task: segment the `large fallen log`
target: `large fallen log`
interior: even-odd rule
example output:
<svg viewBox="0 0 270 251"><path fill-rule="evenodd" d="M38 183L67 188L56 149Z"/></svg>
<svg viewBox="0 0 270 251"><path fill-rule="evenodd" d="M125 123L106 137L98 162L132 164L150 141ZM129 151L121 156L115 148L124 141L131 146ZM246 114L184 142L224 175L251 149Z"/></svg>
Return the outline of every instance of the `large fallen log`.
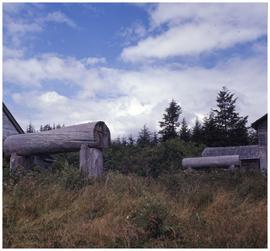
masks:
<svg viewBox="0 0 270 251"><path fill-rule="evenodd" d="M13 153L21 156L25 156L43 154L48 154L64 152L70 152L79 151L82 145L86 145L91 148L95 148L102 149L110 146L110 132L108 128L104 122L100 121L98 122L88 123L66 127L58 129L36 133L23 134L13 135L6 138L4 145L5 154L9 156Z"/></svg>
<svg viewBox="0 0 270 251"><path fill-rule="evenodd" d="M188 158L184 158L182 161L182 166L185 168L196 168L215 167L231 167L240 166L240 160L239 155L226 155L228 156L224 156L204 157L200 157Z"/></svg>

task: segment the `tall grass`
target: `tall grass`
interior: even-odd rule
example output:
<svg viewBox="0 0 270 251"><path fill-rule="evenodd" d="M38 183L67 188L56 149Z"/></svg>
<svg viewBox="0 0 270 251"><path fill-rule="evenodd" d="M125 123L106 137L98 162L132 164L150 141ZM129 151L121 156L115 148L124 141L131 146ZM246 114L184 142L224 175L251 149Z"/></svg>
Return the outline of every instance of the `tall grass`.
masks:
<svg viewBox="0 0 270 251"><path fill-rule="evenodd" d="M267 218L266 178L255 172L240 172L232 173L219 171L186 173L182 171L162 175L157 178L142 177L131 174L125 175L117 172L109 171L101 178L94 180L82 180L77 169L66 167L61 172L43 171L32 171L20 176L14 176L8 175L4 180L3 221L3 246L16 248L59 247L73 248L86 247L153 247L157 248L168 247L188 247L192 248L205 247L267 247Z"/></svg>

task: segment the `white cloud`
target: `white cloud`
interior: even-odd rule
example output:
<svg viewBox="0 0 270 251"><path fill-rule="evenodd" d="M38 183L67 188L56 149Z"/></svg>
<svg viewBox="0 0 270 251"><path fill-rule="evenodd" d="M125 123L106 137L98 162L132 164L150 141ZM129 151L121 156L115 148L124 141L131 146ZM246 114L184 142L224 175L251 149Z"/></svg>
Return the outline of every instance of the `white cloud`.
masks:
<svg viewBox="0 0 270 251"><path fill-rule="evenodd" d="M47 92L38 97L39 104L40 102L42 106L45 105L51 106L58 105L67 105L67 101L68 99L64 96L58 94L58 93L54 91L49 91L51 92Z"/></svg>
<svg viewBox="0 0 270 251"><path fill-rule="evenodd" d="M27 111L21 118L25 122L30 121L38 128L40 124L51 123L63 123L67 125L89 121L102 120L106 122L111 130L113 138L119 135L136 134L145 123L153 130L157 130L159 121L169 101L173 98L181 104L186 118L188 122L194 122L194 117L202 114L206 115L215 104L215 99L218 92L224 84L240 98L237 105L241 115L250 115L250 123L266 111L266 60L259 56L243 60L236 58L221 63L213 68L195 67L178 68L167 66L160 67L149 66L134 70L121 70L116 68L100 67L87 67L80 59L59 57L55 55L42 55L44 56L28 59L18 58L12 58L4 61L5 88L9 88L9 84L18 85L24 85L25 91L15 93L11 96L16 104ZM46 91L46 83L57 79L57 85L62 85L60 89L65 90L65 86L70 85L77 91L67 94L54 90Z"/></svg>
<svg viewBox="0 0 270 251"><path fill-rule="evenodd" d="M133 42L138 40L138 39L142 38L146 36L147 32L146 28L140 23L139 22L135 22L130 25L130 26L122 28L120 32L119 31L119 36L123 38L124 38L124 45L128 45Z"/></svg>
<svg viewBox="0 0 270 251"><path fill-rule="evenodd" d="M85 68L83 64L76 60L72 58L66 58L65 60L59 57L51 55L42 55L44 56L34 58L26 59L7 59L4 63L4 80L10 82L15 83L19 83L26 86L33 85L39 86L43 81L50 80L56 80L71 81L75 83L80 83L81 78L85 72Z"/></svg>
<svg viewBox="0 0 270 251"><path fill-rule="evenodd" d="M267 33L267 4L233 4L207 4L203 3L199 4L166 4L162 3L150 11L152 27L154 29L166 23L167 29L158 35L148 37L139 41L137 45L124 48L121 55L122 59L133 62L138 61L143 61L147 59L164 59L175 56L197 55L202 53L220 49L228 48L237 44L256 40Z"/></svg>
<svg viewBox="0 0 270 251"><path fill-rule="evenodd" d="M23 57L24 53L24 51L20 49L14 49L3 46L3 55L4 59L13 58L19 58Z"/></svg>
<svg viewBox="0 0 270 251"><path fill-rule="evenodd" d="M89 57L84 59L81 61L87 65L91 65L89 66L93 65L100 64L105 64L106 62L106 58L102 57Z"/></svg>
<svg viewBox="0 0 270 251"><path fill-rule="evenodd" d="M76 25L73 20L72 20L65 15L65 14L60 11L56 11L54 12L48 13L48 14L45 18L41 19L44 23L45 22L62 23L67 25L73 28L77 27L76 26Z"/></svg>
<svg viewBox="0 0 270 251"><path fill-rule="evenodd" d="M39 33L45 30L46 26L50 23L63 24L68 26L72 28L76 28L77 26L75 22L61 11L50 12L45 14L44 11L44 5L40 4L32 4L28 3L26 4L10 3L8 4L4 4L3 14L4 40L4 44L7 46L20 47L23 41L26 42L26 40L33 38L36 33Z"/></svg>

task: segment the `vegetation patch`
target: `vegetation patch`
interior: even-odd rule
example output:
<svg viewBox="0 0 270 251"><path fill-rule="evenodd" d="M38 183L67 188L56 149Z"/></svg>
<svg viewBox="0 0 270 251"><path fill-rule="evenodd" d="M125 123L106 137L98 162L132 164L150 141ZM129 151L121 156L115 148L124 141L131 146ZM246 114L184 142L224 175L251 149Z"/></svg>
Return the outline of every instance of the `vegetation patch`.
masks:
<svg viewBox="0 0 270 251"><path fill-rule="evenodd" d="M79 170L69 165L61 169L44 171L34 170L17 177L6 172L4 179L3 222L3 246L15 248L19 247L30 248L54 248L59 247L70 248L89 247L153 247L158 248L179 247L191 247L195 248L204 247L266 247L267 227L266 178L255 172L242 172L230 173L220 170L204 172L186 173L180 170L176 171L172 174L167 173L161 174L158 178L144 177L133 174L122 174L116 171L109 171L102 177L96 180L83 181L80 185L78 180Z"/></svg>

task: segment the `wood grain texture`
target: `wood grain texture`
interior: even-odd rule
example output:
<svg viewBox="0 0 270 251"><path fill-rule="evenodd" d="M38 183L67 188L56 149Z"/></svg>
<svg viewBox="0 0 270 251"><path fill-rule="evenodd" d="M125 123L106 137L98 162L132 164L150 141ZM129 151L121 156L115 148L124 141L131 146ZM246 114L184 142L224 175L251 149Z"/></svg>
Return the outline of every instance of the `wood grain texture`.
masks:
<svg viewBox="0 0 270 251"><path fill-rule="evenodd" d="M32 156L20 156L15 153L12 153L10 159L10 168L11 172L17 172L18 169L31 169L33 167L34 163L34 157Z"/></svg>
<svg viewBox="0 0 270 251"><path fill-rule="evenodd" d="M54 153L79 151L83 143L90 147L97 148L104 148L109 147L110 143L110 132L108 128L104 122L100 121L98 122L94 122L71 126L53 130L38 133L24 134L10 136L5 140L4 145L5 155L11 155L11 153L16 153L23 156Z"/></svg>
<svg viewBox="0 0 270 251"><path fill-rule="evenodd" d="M94 148L90 148L85 144L81 146L80 155L80 170L84 176L89 178L92 177L97 177L103 174L103 155L102 150Z"/></svg>

